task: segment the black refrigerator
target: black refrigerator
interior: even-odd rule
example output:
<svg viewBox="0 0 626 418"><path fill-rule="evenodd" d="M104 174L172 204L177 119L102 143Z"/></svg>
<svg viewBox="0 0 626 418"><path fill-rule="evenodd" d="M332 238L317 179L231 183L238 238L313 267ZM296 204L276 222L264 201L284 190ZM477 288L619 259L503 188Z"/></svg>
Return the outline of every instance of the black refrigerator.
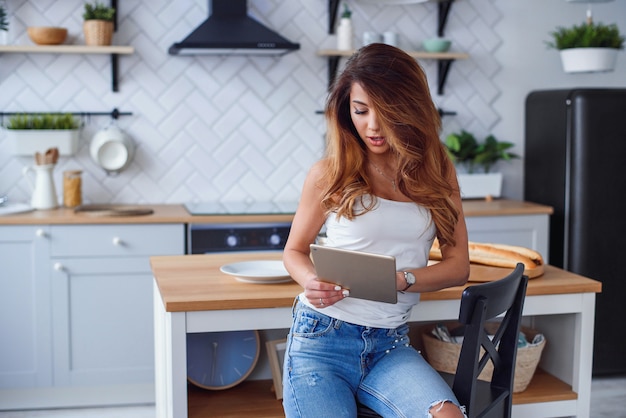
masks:
<svg viewBox="0 0 626 418"><path fill-rule="evenodd" d="M526 98L525 113L524 200L553 206L554 212L550 221L549 263L567 270L602 282L602 291L596 298L593 375L626 375L626 330L624 323L626 316L626 89L576 88L578 89L533 91Z"/></svg>

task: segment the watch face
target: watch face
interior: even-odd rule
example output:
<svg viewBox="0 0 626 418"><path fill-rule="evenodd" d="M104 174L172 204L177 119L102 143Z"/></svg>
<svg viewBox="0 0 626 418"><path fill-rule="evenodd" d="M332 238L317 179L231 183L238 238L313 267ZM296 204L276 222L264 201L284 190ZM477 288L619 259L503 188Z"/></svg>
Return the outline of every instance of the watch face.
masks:
<svg viewBox="0 0 626 418"><path fill-rule="evenodd" d="M189 382L206 389L226 389L234 386L244 380L253 370L258 360L260 349L260 339L257 331L251 330L247 331L237 331L206 333L195 333L187 334L187 374Z"/></svg>

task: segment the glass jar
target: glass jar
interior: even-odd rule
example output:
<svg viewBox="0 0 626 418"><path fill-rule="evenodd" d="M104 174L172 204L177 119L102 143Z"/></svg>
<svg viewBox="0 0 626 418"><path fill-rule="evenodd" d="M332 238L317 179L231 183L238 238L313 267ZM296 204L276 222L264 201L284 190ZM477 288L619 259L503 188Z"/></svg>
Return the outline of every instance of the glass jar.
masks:
<svg viewBox="0 0 626 418"><path fill-rule="evenodd" d="M73 208L82 204L82 177L81 179L82 171L80 170L72 170L63 172L63 197L64 206L68 208Z"/></svg>

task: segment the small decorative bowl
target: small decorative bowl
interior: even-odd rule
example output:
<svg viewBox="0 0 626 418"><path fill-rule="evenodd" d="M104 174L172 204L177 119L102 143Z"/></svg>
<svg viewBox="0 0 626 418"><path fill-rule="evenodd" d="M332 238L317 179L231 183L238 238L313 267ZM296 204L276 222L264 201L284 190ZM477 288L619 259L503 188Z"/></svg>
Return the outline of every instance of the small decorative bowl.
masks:
<svg viewBox="0 0 626 418"><path fill-rule="evenodd" d="M427 39L423 41L423 47L425 51L430 52L447 52L451 45L451 41L447 39L441 38L430 38L432 39Z"/></svg>
<svg viewBox="0 0 626 418"><path fill-rule="evenodd" d="M55 45L62 44L65 40L67 36L67 29L60 27L28 27L27 31L30 38L35 44L42 45Z"/></svg>

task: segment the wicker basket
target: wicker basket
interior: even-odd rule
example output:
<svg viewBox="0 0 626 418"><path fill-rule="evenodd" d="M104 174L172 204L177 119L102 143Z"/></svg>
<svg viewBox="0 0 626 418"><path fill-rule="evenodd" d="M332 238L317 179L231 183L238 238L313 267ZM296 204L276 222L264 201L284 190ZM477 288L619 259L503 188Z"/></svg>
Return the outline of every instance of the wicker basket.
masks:
<svg viewBox="0 0 626 418"><path fill-rule="evenodd" d="M111 45L114 25L112 21L98 20L88 20L84 21L83 28L86 45L93 46L106 46Z"/></svg>
<svg viewBox="0 0 626 418"><path fill-rule="evenodd" d="M455 373L461 348L461 344L445 342L438 339L429 332L422 335L426 357L429 363L435 370L453 374ZM514 393L525 391L535 372L541 356L541 354L546 342L544 337L542 342L537 345L524 347L517 350L517 354L514 378ZM479 376L479 380L490 381L493 370L493 364L489 361ZM522 327L522 331L530 342L538 332L529 328Z"/></svg>

